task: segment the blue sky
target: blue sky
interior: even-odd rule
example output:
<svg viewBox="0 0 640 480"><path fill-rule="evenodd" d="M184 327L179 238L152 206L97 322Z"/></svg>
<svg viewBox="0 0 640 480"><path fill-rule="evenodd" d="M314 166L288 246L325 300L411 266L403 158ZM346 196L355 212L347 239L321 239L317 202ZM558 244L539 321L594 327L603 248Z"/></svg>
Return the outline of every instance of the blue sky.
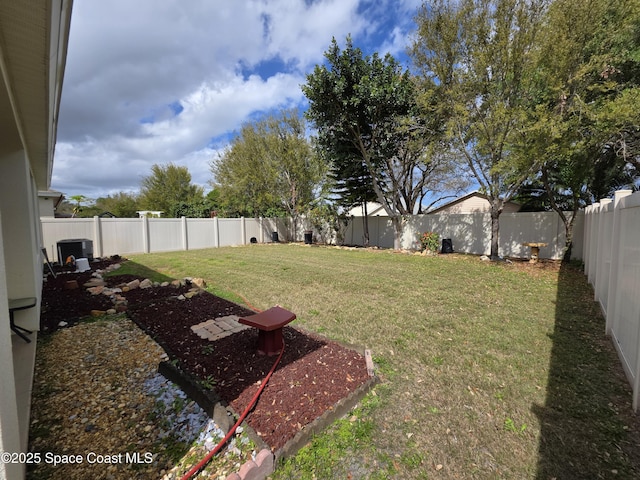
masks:
<svg viewBox="0 0 640 480"><path fill-rule="evenodd" d="M150 174L152 165L172 163L189 168L193 182L209 190L211 160L219 155L242 124L273 110L296 107L305 108L306 102L300 87L316 64L321 63L333 36L342 46L348 34L365 54L390 52L408 67L406 50L415 27L413 19L421 0L140 0L76 0L74 4L51 188L69 195L83 195L93 199L121 192L137 192L142 178Z"/></svg>

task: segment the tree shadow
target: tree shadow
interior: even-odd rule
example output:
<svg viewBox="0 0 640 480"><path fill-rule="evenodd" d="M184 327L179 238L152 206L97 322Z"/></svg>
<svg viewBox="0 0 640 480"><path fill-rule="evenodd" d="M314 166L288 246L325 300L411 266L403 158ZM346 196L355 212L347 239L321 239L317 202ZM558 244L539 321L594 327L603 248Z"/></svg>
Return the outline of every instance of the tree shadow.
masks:
<svg viewBox="0 0 640 480"><path fill-rule="evenodd" d="M537 479L640 478L640 423L631 406L632 394L614 347L605 334L605 321L597 304L593 299L593 291L582 271L575 266L562 264L559 273L555 325L549 336L553 342L550 361L546 400L544 405L533 405L532 410L538 416L541 427Z"/></svg>

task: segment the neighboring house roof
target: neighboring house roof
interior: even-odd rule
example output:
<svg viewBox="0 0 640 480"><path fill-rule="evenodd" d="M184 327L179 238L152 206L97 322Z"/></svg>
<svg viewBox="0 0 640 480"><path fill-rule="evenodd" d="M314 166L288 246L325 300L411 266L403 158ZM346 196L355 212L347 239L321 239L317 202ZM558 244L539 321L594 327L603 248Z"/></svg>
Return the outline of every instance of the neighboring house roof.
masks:
<svg viewBox="0 0 640 480"><path fill-rule="evenodd" d="M490 206L488 196L477 191L473 191L461 197L459 197L426 213L431 214L464 213L490 212ZM509 201L505 203L504 212L509 213L517 212L521 207L518 203Z"/></svg>
<svg viewBox="0 0 640 480"><path fill-rule="evenodd" d="M376 202L367 202L367 216L388 216L383 206ZM363 211L362 205L356 205L350 209L347 213L348 216L357 216L361 217L364 216Z"/></svg>
<svg viewBox="0 0 640 480"><path fill-rule="evenodd" d="M38 191L38 197L45 199L50 198L53 202L54 209L56 209L65 197L63 193L53 190L47 190L45 191Z"/></svg>

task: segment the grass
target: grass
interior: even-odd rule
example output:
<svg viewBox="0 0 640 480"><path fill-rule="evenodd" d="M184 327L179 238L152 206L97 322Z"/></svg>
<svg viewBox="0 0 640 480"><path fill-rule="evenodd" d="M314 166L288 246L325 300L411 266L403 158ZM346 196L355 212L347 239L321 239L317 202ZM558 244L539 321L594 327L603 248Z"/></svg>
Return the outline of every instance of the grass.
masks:
<svg viewBox="0 0 640 480"><path fill-rule="evenodd" d="M272 478L631 478L638 475L640 445L635 417L631 414L630 392L609 339L604 338L604 322L592 299L593 294L582 273L574 268L484 263L472 256L452 255L425 257L382 251L306 247L298 245L253 245L244 247L151 254L131 257L131 261L171 278L203 277L212 290L262 309L278 304L298 314L297 323L332 339L372 349L382 383L365 400L352 421L342 420L279 468Z"/></svg>
<svg viewBox="0 0 640 480"><path fill-rule="evenodd" d="M138 276L144 278L149 278L151 281L161 283L166 281L170 282L175 279L165 275L157 271L147 267L139 263L131 262L124 262L119 269L107 273L106 276L126 275L126 274Z"/></svg>

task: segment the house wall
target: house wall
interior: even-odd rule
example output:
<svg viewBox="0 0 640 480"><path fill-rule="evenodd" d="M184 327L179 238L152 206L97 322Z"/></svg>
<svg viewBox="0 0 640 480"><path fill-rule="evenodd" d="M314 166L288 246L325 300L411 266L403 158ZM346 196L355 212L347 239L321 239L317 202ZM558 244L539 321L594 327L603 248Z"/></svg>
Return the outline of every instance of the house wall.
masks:
<svg viewBox="0 0 640 480"><path fill-rule="evenodd" d="M0 361L3 366L0 370L0 412L0 451L7 452L20 452L20 434L13 362L12 334L9 325L7 284L6 268L4 260L3 233L0 228ZM0 462L0 478L16 478L23 473L18 465ZM0 222L2 219L2 208L0 208Z"/></svg>
<svg viewBox="0 0 640 480"><path fill-rule="evenodd" d="M0 405L0 450L12 452L27 451L31 391L35 361L36 331L39 327L39 320L42 279L42 259L39 246L41 237L39 219L37 193L25 151L18 151L0 158L0 224L3 257L0 278L0 337L2 369L0 375L2 390ZM9 330L8 302L11 298L36 297L36 307L14 313L16 324L34 331L30 336L32 341L28 344ZM17 478L25 472L23 466L5 465L5 478Z"/></svg>
<svg viewBox="0 0 640 480"><path fill-rule="evenodd" d="M2 39L0 45L0 327L0 451L15 453L25 452L27 448L31 390L34 372L37 329L39 325L42 272L41 236L38 190L48 190L50 184L57 120L66 55L72 4L72 0L55 0L40 2L11 0L0 2L0 28ZM31 341L27 342L11 331L9 308L11 299L34 297L36 306L15 313L15 324L35 331L29 335ZM25 478L25 464L0 462L0 478L11 480Z"/></svg>
<svg viewBox="0 0 640 480"><path fill-rule="evenodd" d="M447 214L470 213L490 213L490 204L488 200L479 196L472 196L459 202L443 208L442 210L438 210L437 214ZM507 202L504 206L503 213L517 213L521 206L512 202Z"/></svg>
<svg viewBox="0 0 640 480"><path fill-rule="evenodd" d="M52 197L43 197L39 196L38 201L40 216L43 217L54 217L55 215L53 199Z"/></svg>

